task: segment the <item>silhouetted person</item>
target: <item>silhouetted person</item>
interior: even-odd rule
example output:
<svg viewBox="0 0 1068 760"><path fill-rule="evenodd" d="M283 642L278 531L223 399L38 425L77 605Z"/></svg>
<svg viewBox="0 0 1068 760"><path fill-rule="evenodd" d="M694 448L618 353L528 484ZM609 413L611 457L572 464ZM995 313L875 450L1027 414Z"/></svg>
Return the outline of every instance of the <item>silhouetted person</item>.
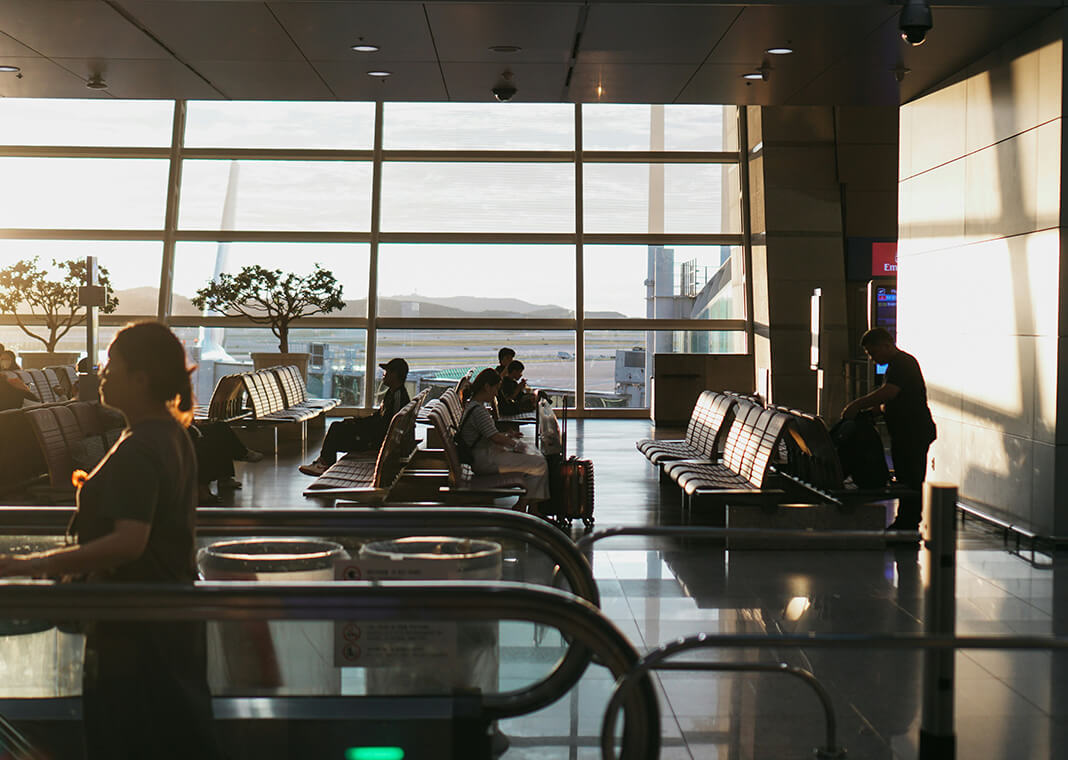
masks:
<svg viewBox="0 0 1068 760"><path fill-rule="evenodd" d="M332 423L328 430L319 456L310 465L300 465L299 470L306 475L320 476L335 463L338 452L362 451L380 447L387 429L394 415L411 400L404 384L410 367L403 358L395 358L378 366L385 371L383 382L387 389L381 405L371 416L360 418L352 418Z"/></svg>
<svg viewBox="0 0 1068 760"><path fill-rule="evenodd" d="M884 328L872 328L861 337L861 347L875 363L888 365L883 384L872 392L851 402L842 410L842 417L848 419L865 409L882 406L891 442L891 456L893 460L896 480L917 493L900 498L896 517L887 530L915 530L919 526L922 509L922 489L925 478L929 446L936 439L936 428L928 405L925 381L917 360L911 355L897 348L893 337Z"/></svg>
<svg viewBox="0 0 1068 760"><path fill-rule="evenodd" d="M103 402L124 414L128 428L90 475L80 472L73 530L77 543L40 553L0 557L0 576L86 576L93 583L155 583L191 585L196 577L195 497L197 476L195 455L186 427L192 418L193 399L183 346L168 328L157 322L143 322L123 328L112 341L101 385ZM127 760L146 758L218 758L207 678L206 624L196 621L136 622L120 620L89 623L86 630L82 705L88 759Z"/></svg>
<svg viewBox="0 0 1068 760"><path fill-rule="evenodd" d="M515 359L516 353L514 349L507 347L502 347L498 352L498 357L499 363L495 370L502 378L506 375L510 364Z"/></svg>

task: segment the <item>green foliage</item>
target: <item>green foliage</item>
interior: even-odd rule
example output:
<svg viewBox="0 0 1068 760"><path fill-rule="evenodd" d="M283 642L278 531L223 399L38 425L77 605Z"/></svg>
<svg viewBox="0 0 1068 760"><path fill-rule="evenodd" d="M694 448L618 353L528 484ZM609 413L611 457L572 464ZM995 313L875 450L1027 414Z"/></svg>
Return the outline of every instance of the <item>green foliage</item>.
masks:
<svg viewBox="0 0 1068 760"><path fill-rule="evenodd" d="M28 335L44 344L48 352L54 352L57 344L73 327L85 321L87 309L78 305L80 287L85 284L86 260L52 260L53 271L58 269L58 274L52 274L40 266L38 256L31 259L21 261L0 270L0 312L14 315L19 327ZM99 267L99 283L106 287L107 301L100 311L110 314L116 310L119 301L111 293L108 272L105 267ZM22 321L27 312L35 317L43 317L47 337L35 333Z"/></svg>
<svg viewBox="0 0 1068 760"><path fill-rule="evenodd" d="M303 277L280 270L269 270L258 265L245 266L236 274L223 273L205 287L198 290L191 303L199 310L209 309L228 316L243 316L256 323L269 325L274 335L279 339L281 353L288 353L288 334L291 322L299 318L320 313L325 314L345 308L341 287L332 272L315 263L313 273Z"/></svg>

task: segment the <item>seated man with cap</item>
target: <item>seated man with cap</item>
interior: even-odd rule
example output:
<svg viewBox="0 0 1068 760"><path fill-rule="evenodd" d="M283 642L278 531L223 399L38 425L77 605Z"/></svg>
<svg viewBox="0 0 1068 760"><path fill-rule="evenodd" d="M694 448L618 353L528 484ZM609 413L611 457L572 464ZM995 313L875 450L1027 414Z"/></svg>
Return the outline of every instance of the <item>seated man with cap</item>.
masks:
<svg viewBox="0 0 1068 760"><path fill-rule="evenodd" d="M383 383L386 389L381 405L371 416L359 418L350 418L332 423L328 430L319 456L311 464L298 467L302 473L314 476L322 475L336 460L339 451L349 452L376 449L381 445L390 421L396 413L411 400L404 384L409 370L407 362L401 358L396 358L379 365L385 372Z"/></svg>

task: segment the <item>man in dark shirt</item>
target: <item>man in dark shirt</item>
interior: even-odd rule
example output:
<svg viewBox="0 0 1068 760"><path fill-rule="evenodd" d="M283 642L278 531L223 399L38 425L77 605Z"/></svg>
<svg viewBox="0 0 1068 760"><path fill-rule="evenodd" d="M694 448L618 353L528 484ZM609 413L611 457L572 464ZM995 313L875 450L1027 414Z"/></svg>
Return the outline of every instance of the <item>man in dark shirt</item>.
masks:
<svg viewBox="0 0 1068 760"><path fill-rule="evenodd" d="M332 423L326 435L320 455L311 464L299 466L299 470L306 475L320 476L336 461L338 451L360 451L379 447L384 439L387 428L394 415L411 400L404 384L409 370L407 362L401 358L395 358L379 365L385 372L383 383L387 388L381 405L370 417L352 418Z"/></svg>
<svg viewBox="0 0 1068 760"><path fill-rule="evenodd" d="M917 360L911 355L897 348L893 337L884 328L875 328L866 332L861 339L862 348L875 363L888 365L883 384L872 392L850 403L843 409L842 418L850 419L862 410L883 405L883 411L891 441L891 456L893 460L896 480L917 493L900 499L896 518L887 529L894 530L915 530L919 525L922 510L921 489L925 478L929 446L936 439L936 429L927 401L926 385Z"/></svg>
<svg viewBox="0 0 1068 760"><path fill-rule="evenodd" d="M513 415L532 411L536 406L537 402L535 394L527 388L526 380L522 377L525 367L522 362L515 360L510 362L502 379L497 401L499 413L503 415Z"/></svg>

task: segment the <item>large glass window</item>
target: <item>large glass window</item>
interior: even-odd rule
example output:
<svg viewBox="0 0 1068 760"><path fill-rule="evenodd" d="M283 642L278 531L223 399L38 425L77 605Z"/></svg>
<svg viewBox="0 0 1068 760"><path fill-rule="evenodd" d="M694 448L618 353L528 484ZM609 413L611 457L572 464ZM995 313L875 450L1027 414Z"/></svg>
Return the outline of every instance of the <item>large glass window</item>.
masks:
<svg viewBox="0 0 1068 760"><path fill-rule="evenodd" d="M585 317L599 319L652 318L661 319L744 319L744 277L742 265L742 248L737 246L608 245L585 245L584 250Z"/></svg>
<svg viewBox="0 0 1068 760"><path fill-rule="evenodd" d="M387 317L403 316L451 318L481 318L518 317L548 319L574 318L574 289L564 285L574 273L574 246L528 245L404 244L384 244L379 249L378 314Z"/></svg>
<svg viewBox="0 0 1068 760"><path fill-rule="evenodd" d="M566 163L455 163L433 162L386 162L383 167L382 208L381 231L427 232L573 233L575 224L574 183L574 166Z"/></svg>
<svg viewBox="0 0 1068 760"><path fill-rule="evenodd" d="M571 405L584 394L586 408L639 408L648 405L649 357L658 351L745 352L746 304L736 108L700 105L428 103L192 101L186 104L185 132L173 147L174 102L101 100L0 100L0 170L12 192L0 209L0 246L0 263L38 256L46 263L93 254L109 269L120 312L103 320L102 347L126 317L156 315L162 283L168 283L170 312L197 370L197 393L205 401L220 374L250 368L252 353L277 351L277 339L264 327L228 322L192 307L191 297L220 272L236 272L249 263L304 275L318 262L342 284L346 309L300 324L290 335L291 350L313 355L309 383L313 395L338 396L346 406L368 405L367 341L375 341L376 362L403 355L412 365L413 384L449 385L469 370L495 365L502 344L516 348L532 388L543 388ZM165 218L171 160L182 160L176 220ZM19 351L39 348L7 319L0 332ZM85 332L80 326L61 341L60 350L84 350ZM382 134L383 157L372 154L376 129ZM576 389L576 370L582 361L586 387ZM518 318L545 330L514 330Z"/></svg>
<svg viewBox="0 0 1068 760"><path fill-rule="evenodd" d="M573 392L575 385L574 365L575 347L573 331L507 331L488 327L482 330L421 329L415 330L378 330L376 355L381 363L393 357L404 357L410 365L409 380L415 382L417 388L453 384L470 371L478 372L485 368L498 366L498 349L505 346L513 348L525 366L524 376L532 389L546 390L556 395Z"/></svg>
<svg viewBox="0 0 1068 760"><path fill-rule="evenodd" d="M724 191L727 178L723 164L652 164L619 163L615 164L584 164L584 225L586 233L650 233L699 234L735 233L740 231L740 222L724 203Z"/></svg>
<svg viewBox="0 0 1068 760"><path fill-rule="evenodd" d="M732 125L736 111L733 106L701 105L588 104L583 106L583 150L674 151L737 151L737 131Z"/></svg>
<svg viewBox="0 0 1068 760"><path fill-rule="evenodd" d="M101 266L107 269L113 294L118 300L117 315L153 316L157 314L162 251L162 243L150 241L21 240L0 239L0 266L7 266L21 260L28 260L38 257L41 268L52 269L52 262L83 259L87 256L95 256Z"/></svg>
<svg viewBox="0 0 1068 760"><path fill-rule="evenodd" d="M584 333L584 346L585 395L587 408L644 408L650 405L651 382L653 375L653 357L655 353L746 353L745 334L740 331L687 331L591 330Z"/></svg>
<svg viewBox="0 0 1068 760"><path fill-rule="evenodd" d="M465 150L574 150L574 108L568 104L510 103L488 107L484 104L462 103L386 103L385 109L383 144L384 149Z"/></svg>
<svg viewBox="0 0 1068 760"><path fill-rule="evenodd" d="M99 99L30 99L0 98L0 144L36 146L169 147L172 135L174 102L170 101Z"/></svg>
<svg viewBox="0 0 1068 760"><path fill-rule="evenodd" d="M345 406L362 406L366 356L366 331L354 329L313 329L300 328L289 331L290 352L309 353L307 385L309 396L339 398ZM252 354L278 352L278 340L269 329L241 327L176 327L175 331L185 347L189 362L197 367L193 378L195 395L203 403L207 403L219 378L227 374L250 371L253 365Z"/></svg>
<svg viewBox="0 0 1068 760"><path fill-rule="evenodd" d="M192 101L187 104L185 148L350 149L370 150L373 146L374 103L348 102Z"/></svg>
<svg viewBox="0 0 1068 760"><path fill-rule="evenodd" d="M0 228L117 229L163 229L168 169L167 160L142 159L65 158L0 157L0 173L6 189L0 209Z"/></svg>
<svg viewBox="0 0 1068 760"><path fill-rule="evenodd" d="M186 160L183 167L179 228L185 229L218 230L275 230L370 231L370 213L371 164L367 162L332 161L260 161Z"/></svg>
<svg viewBox="0 0 1068 760"><path fill-rule="evenodd" d="M188 316L200 314L191 303L192 297L219 273L235 274L246 266L254 265L303 276L312 273L315 263L330 271L343 289L342 296L348 305L342 310L324 316L365 318L367 301L369 245L365 243L290 243L268 242L185 242L178 242L176 247L173 292L171 311L174 315Z"/></svg>

